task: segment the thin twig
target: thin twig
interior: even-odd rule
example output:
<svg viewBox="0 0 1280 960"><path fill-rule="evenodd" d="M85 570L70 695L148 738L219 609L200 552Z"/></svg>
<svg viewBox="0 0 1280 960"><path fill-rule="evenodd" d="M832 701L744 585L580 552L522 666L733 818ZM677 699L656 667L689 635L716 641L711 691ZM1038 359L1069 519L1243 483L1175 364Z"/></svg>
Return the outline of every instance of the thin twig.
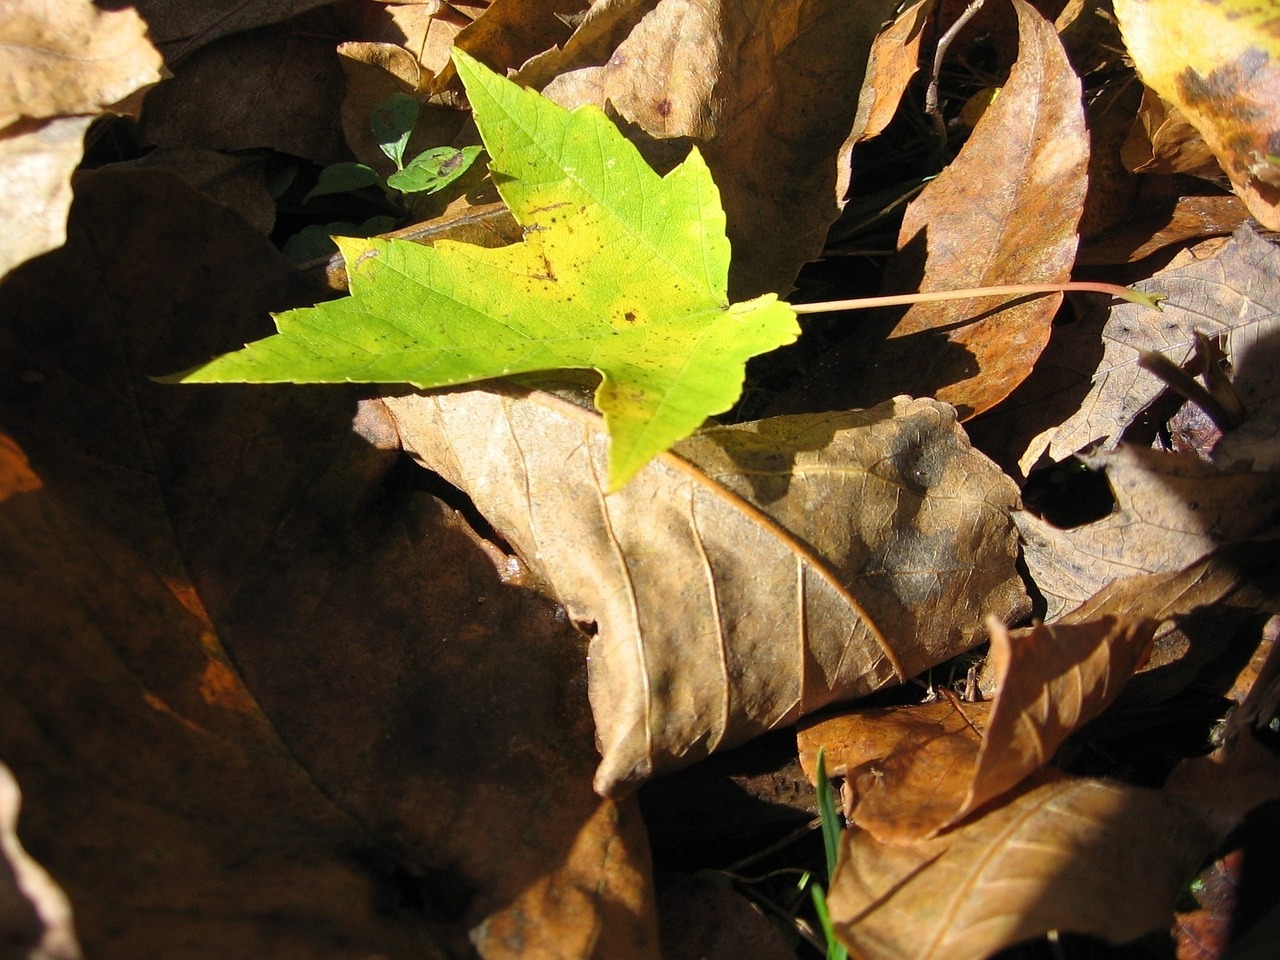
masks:
<svg viewBox="0 0 1280 960"><path fill-rule="evenodd" d="M979 11L983 6L986 0L973 0L970 4L938 41L936 48L929 82L926 90L924 108L933 121L941 143L945 146L946 138L946 127L938 104L938 91L941 66L949 47L958 34Z"/></svg>
<svg viewBox="0 0 1280 960"><path fill-rule="evenodd" d="M1018 297L1070 291L1106 294L1133 303L1157 309L1162 296L1146 293L1116 284L1082 281L1072 281L1058 284L1014 284L946 291L939 291L798 304L792 304L792 309L798 314L822 313L965 299L993 296Z"/></svg>

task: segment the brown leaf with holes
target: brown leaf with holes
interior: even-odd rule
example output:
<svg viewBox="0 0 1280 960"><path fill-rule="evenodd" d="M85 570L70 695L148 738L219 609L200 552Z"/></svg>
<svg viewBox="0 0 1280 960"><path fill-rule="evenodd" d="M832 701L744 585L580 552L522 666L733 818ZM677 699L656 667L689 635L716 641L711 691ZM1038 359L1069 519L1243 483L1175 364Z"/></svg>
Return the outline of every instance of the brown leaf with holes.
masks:
<svg viewBox="0 0 1280 960"><path fill-rule="evenodd" d="M1054 283L1069 279L1086 188L1088 148L1079 84L1051 24L1022 0L1015 0L1020 42L1019 56L998 98L991 104L956 158L909 205L884 282L885 293L943 290L1015 283ZM1029 373L1047 343L1060 294L1010 302L1008 297L917 304L895 321L882 344L871 334L846 340L823 359L821 372L795 391L822 408L870 405L898 392L933 396L957 406L965 419L1002 401Z"/></svg>
<svg viewBox="0 0 1280 960"><path fill-rule="evenodd" d="M602 793L624 792L646 778L795 719L834 700L855 697L912 675L976 643L987 613L1011 620L1026 611L1007 519L1017 491L985 458L970 448L949 406L904 397L868 411L782 418L704 430L646 466L626 487L605 497L602 489L606 436L598 415L544 393L523 394L494 388L386 400L407 451L470 495L487 519L549 585L574 620L590 628L590 697L603 759L594 782Z"/></svg>
<svg viewBox="0 0 1280 960"><path fill-rule="evenodd" d="M1059 426L1034 439L1022 458L1024 465L1034 462L1043 451L1056 461L1098 442L1112 448L1165 389L1164 382L1137 364L1140 351L1156 351L1180 367L1192 356L1196 331L1224 339L1223 350L1232 366L1232 382L1249 409L1273 397L1276 392L1274 372L1280 364L1280 249L1245 225L1212 257L1160 272L1135 286L1142 290L1167 297L1158 311L1128 303L1115 306L1102 332L1104 352L1093 377L1093 384L1078 409Z"/></svg>
<svg viewBox="0 0 1280 960"><path fill-rule="evenodd" d="M1101 520L1064 531L1029 513L1018 513L1016 520L1025 543L1024 554L1031 575L1048 602L1047 619L1051 620L1107 587L1109 583L1141 573L1176 572L1222 545L1265 529L1280 513L1280 473L1250 470L1247 466L1221 470L1191 454L1177 454L1125 445L1114 451L1080 457L1089 468L1105 470L1117 503L1115 511Z"/></svg>
<svg viewBox="0 0 1280 960"><path fill-rule="evenodd" d="M70 897L86 954L108 958L170 956L176 942L189 957L431 957L464 953L473 928L520 930L533 957L655 957L658 949L644 830L633 802L601 801L590 788L595 759L579 637L556 608L522 583L520 565L478 537L451 508L399 478L396 433L378 402L359 405L354 390L174 390L145 376L206 354L228 329L248 338L260 330L268 311L318 297L323 287L299 273L240 219L174 177L150 171L100 171L81 176L66 247L13 273L0 309L0 347L8 361L0 420L13 442L0 448L11 494L0 502L0 533L8 560L0 586L0 724L3 752L24 793L23 835ZM485 947L486 960L513 955L509 937Z"/></svg>

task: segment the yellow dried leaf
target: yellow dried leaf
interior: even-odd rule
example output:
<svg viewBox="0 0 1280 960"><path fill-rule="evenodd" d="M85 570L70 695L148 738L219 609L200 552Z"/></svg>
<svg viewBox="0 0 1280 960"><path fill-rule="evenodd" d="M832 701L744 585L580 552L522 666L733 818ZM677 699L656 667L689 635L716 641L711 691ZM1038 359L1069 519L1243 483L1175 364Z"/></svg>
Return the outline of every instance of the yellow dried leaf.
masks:
<svg viewBox="0 0 1280 960"><path fill-rule="evenodd" d="M1124 41L1145 84L1176 107L1199 131L1254 217L1270 229L1280 229L1280 96L1280 0L1114 0Z"/></svg>

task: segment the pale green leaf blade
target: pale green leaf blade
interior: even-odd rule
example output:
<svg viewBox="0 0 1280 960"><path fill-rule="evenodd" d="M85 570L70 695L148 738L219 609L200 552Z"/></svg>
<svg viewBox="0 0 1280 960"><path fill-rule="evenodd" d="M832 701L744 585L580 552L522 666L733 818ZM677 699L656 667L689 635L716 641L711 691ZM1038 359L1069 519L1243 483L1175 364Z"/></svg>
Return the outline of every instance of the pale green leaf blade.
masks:
<svg viewBox="0 0 1280 960"><path fill-rule="evenodd" d="M602 112L587 107L570 113L455 53L502 192L527 234L521 243L493 250L445 241L426 247L402 241L340 239L352 296L277 315L278 334L181 376L183 382L406 382L421 388L449 386L520 373L592 367L604 377L595 397L611 436L609 487L616 489L655 456L737 401L748 359L793 341L800 332L792 308L772 295L733 305L726 298L729 251L717 190L697 150L665 178L655 175Z"/></svg>

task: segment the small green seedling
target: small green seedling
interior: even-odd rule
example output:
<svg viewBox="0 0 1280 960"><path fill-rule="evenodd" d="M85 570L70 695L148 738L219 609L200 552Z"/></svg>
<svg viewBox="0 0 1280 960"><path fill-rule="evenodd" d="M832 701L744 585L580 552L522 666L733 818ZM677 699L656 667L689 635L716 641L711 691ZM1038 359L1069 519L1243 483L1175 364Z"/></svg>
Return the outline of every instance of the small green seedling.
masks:
<svg viewBox="0 0 1280 960"><path fill-rule="evenodd" d="M843 828L836 811L829 780L826 774L824 749L819 747L816 765L817 792L829 884L835 872L840 839ZM823 886L814 882L809 886L815 910L825 938L828 960L848 960L848 949L838 940L831 921Z"/></svg>
<svg viewBox="0 0 1280 960"><path fill-rule="evenodd" d="M395 164L397 170L386 178L385 187L406 194L412 193L429 194L438 192L459 178L481 154L480 146L470 146L459 149L443 146L427 150L405 163L405 152L419 113L420 106L417 100L405 93L395 93L376 107L371 115L370 126L382 152ZM371 166L357 162L343 162L327 166L321 172L316 185L304 198L304 203L317 196L348 192L376 185L383 185L383 180Z"/></svg>

